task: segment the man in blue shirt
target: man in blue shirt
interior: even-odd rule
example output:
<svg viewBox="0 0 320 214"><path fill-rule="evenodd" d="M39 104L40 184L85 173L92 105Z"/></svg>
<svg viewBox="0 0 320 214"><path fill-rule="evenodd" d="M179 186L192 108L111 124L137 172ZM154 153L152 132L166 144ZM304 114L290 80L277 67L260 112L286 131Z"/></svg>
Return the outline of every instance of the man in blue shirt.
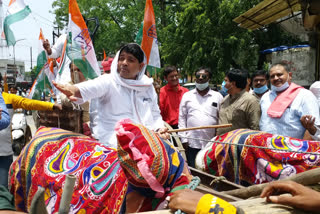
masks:
<svg viewBox="0 0 320 214"><path fill-rule="evenodd" d="M8 127L10 123L10 116L9 114L3 98L0 92L0 113L1 111L0 118L0 130L4 129Z"/></svg>
<svg viewBox="0 0 320 214"><path fill-rule="evenodd" d="M288 64L281 62L272 65L269 72L271 85L271 90L262 96L260 103L262 113L260 121L260 130L270 133L302 139L306 130L300 122L301 117L305 115L313 115L316 121L319 121L319 107L317 103L317 100L313 94L308 90L291 82L292 76Z"/></svg>
<svg viewBox="0 0 320 214"><path fill-rule="evenodd" d="M8 156L0 156L0 184L5 186L6 188L8 184L8 174L9 168L12 162L12 155ZM0 94L0 130L7 128L10 124L10 116L8 112L7 108L1 93ZM1 143L3 142L0 142L0 146L2 146Z"/></svg>

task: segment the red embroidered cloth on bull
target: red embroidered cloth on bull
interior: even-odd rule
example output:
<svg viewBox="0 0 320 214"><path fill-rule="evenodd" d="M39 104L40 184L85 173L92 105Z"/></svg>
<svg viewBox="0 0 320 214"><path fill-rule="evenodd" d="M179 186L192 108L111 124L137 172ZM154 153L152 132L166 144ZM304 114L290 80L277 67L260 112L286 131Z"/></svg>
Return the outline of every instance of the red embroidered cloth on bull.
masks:
<svg viewBox="0 0 320 214"><path fill-rule="evenodd" d="M9 189L14 196L16 209L20 211L28 212L33 198L39 186L45 187L45 202L48 213L54 213L58 211L66 175L73 174L77 177L72 197L69 213L125 213L125 195L133 189L145 196L149 196L143 202L139 211L154 210L159 206L171 190L178 186L184 186L190 182L182 173L184 163L182 157L174 148L163 141L153 132L142 126L133 124L128 120L117 126L124 130L118 137L121 143L119 147L123 155L118 157L118 150L107 147L93 139L83 135L56 128L40 128L34 137L11 166L9 174ZM131 150L126 144L132 142L141 154L149 160L145 166L152 167L153 176L161 186L163 191L152 188L142 177L129 176L130 183L126 177L133 172L139 174L138 159L130 161ZM162 151L152 148L155 144L161 147ZM124 167L129 162L134 170ZM134 136L134 141L129 140L128 136ZM159 161L164 164L159 165Z"/></svg>
<svg viewBox="0 0 320 214"><path fill-rule="evenodd" d="M254 184L258 184L283 179L289 176L315 168L320 166L320 142L297 139L258 131L243 129L238 129L216 137L215 139L218 143L212 143L199 153L197 160L198 166L208 173L218 176L223 176L233 182L247 186ZM268 149L246 147L242 145L251 145L270 148ZM314 152L319 153L319 155L300 153L294 151L309 152ZM219 144L219 142L233 143L238 145ZM276 151L272 149L281 149Z"/></svg>

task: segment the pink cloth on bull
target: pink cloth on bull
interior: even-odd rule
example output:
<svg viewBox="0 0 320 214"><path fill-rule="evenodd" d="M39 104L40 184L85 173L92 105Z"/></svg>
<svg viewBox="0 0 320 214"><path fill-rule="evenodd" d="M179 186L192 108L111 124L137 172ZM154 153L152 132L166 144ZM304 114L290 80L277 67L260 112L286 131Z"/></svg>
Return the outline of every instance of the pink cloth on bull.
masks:
<svg viewBox="0 0 320 214"><path fill-rule="evenodd" d="M287 89L277 96L272 103L268 109L267 114L271 117L276 118L280 118L288 107L293 101L298 94L301 88L303 88L304 87L294 84L296 83L291 83L288 89Z"/></svg>

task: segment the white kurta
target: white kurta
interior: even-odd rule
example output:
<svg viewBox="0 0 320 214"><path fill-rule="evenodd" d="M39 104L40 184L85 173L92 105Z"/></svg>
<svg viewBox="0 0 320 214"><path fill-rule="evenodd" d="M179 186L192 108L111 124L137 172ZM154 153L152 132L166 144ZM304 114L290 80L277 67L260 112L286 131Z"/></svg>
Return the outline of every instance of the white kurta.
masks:
<svg viewBox="0 0 320 214"><path fill-rule="evenodd" d="M157 95L152 85L150 86L148 90L140 91L136 91L120 85L113 81L110 74L105 74L93 80L90 80L76 85L80 90L82 97L82 101L86 101L98 97L99 106L100 106L98 113L99 117L98 126L98 138L100 142L109 146L116 148L117 142L114 130L117 121L121 119L130 118L133 122L142 124L151 129L156 129L164 127L164 124L160 115L160 111L157 102Z"/></svg>
<svg viewBox="0 0 320 214"><path fill-rule="evenodd" d="M77 103L85 102L91 99L97 98L99 103L98 118L99 116L98 125L98 131L97 135L100 142L116 149L117 143L116 135L114 130L116 123L121 119L130 118L134 123L138 123L143 125L150 129L156 130L156 129L165 127L164 125L157 102L157 95L153 86L153 80L145 75L144 76L145 66L140 70L136 80L126 79L121 78L117 71L117 67L119 55L119 51L112 63L111 69L111 73L103 75L93 80L90 80L82 83L76 84L80 91L82 99L79 99ZM143 62L146 64L146 57Z"/></svg>

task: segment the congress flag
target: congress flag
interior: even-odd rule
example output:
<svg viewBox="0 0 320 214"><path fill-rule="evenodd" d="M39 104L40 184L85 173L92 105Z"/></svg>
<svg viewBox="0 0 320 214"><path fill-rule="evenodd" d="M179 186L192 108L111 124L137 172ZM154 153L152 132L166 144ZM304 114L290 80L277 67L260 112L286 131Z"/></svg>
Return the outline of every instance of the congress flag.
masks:
<svg viewBox="0 0 320 214"><path fill-rule="evenodd" d="M42 68L44 69L41 69L36 78L32 86L28 95L27 94L27 98L40 100L41 96L41 94L43 91L46 95L53 92L50 81L49 80L44 70L46 68ZM48 65L47 63L46 65Z"/></svg>
<svg viewBox="0 0 320 214"><path fill-rule="evenodd" d="M84 20L81 14L76 0L69 0L69 21L68 25L67 46L66 51L67 55L72 62L81 70L86 79L92 79L100 75L101 73L96 57L92 41L90 37L88 29Z"/></svg>
<svg viewBox="0 0 320 214"><path fill-rule="evenodd" d="M43 47L43 43L45 40L44 36L42 32L42 30L40 27L40 31L38 45L38 52L37 61L36 74L38 74L39 73L42 68L43 70L44 65L47 63L47 59L46 52Z"/></svg>
<svg viewBox="0 0 320 214"><path fill-rule="evenodd" d="M152 2L152 0L146 0L145 10L143 26L143 36L141 46L147 57L148 66L149 65L155 67L160 68L160 61L158 44L157 35L156 31L155 18Z"/></svg>
<svg viewBox="0 0 320 214"><path fill-rule="evenodd" d="M4 20L4 30L5 36L7 43L8 46L13 45L15 45L16 42L14 34L10 28L11 25L24 19L31 13L29 6L25 5L24 1L22 0L10 0L7 11L7 14Z"/></svg>

